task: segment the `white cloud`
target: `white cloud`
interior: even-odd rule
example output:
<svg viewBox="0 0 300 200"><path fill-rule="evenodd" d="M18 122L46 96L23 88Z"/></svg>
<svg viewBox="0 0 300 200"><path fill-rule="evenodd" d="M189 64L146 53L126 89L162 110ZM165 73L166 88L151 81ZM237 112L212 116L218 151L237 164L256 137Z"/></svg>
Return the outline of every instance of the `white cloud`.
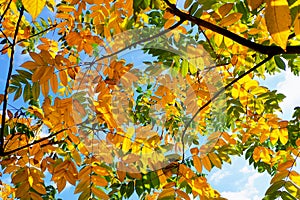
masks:
<svg viewBox="0 0 300 200"><path fill-rule="evenodd" d="M228 171L224 171L220 170L216 172L212 174L213 175L209 178L209 182L212 182L216 184L220 182L221 180L227 176L231 175L232 174Z"/></svg>
<svg viewBox="0 0 300 200"><path fill-rule="evenodd" d="M283 111L284 116L290 118L292 115L294 107L299 106L300 106L300 92L299 88L300 82L300 78L299 76L295 76L290 70L286 70L288 71L282 72L284 76L284 80L278 83L277 86L278 92L283 93L286 97L282 103L280 105Z"/></svg>
<svg viewBox="0 0 300 200"><path fill-rule="evenodd" d="M256 173L251 176L248 177L247 182L242 188L240 191L227 191L221 192L222 197L224 197L230 200L258 200L263 198L260 196L260 193L258 189L257 189L255 184L258 178L264 175L262 174ZM247 169L244 169L245 173Z"/></svg>
<svg viewBox="0 0 300 200"><path fill-rule="evenodd" d="M238 171L245 174L250 173L252 173L256 171L252 169L254 168L249 167L251 166L246 165L241 169Z"/></svg>

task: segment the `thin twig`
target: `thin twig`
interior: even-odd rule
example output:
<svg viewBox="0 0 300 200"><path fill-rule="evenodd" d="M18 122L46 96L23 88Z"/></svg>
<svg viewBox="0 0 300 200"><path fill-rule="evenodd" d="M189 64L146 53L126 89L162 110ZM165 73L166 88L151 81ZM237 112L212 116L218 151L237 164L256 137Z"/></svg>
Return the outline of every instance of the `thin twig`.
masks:
<svg viewBox="0 0 300 200"><path fill-rule="evenodd" d="M24 8L22 5L20 12L20 14L18 20L16 24L16 27L12 43L10 60L9 65L9 67L6 82L4 95L3 106L2 117L0 137L0 153L3 153L4 151L3 147L4 143L4 134L5 126L6 112L8 100L8 94L9 82L12 74L13 68L14 57L16 41L21 20L22 17L24 13Z"/></svg>
<svg viewBox="0 0 300 200"><path fill-rule="evenodd" d="M39 35L44 33L52 29L53 28L54 28L58 25L56 24L55 24L51 26L46 29L43 30L43 31L36 33L32 35L27 38L21 39L16 42L17 45L19 43L25 41ZM0 50L0 54L1 53L7 49L13 46L11 45L8 46Z"/></svg>
<svg viewBox="0 0 300 200"><path fill-rule="evenodd" d="M184 142L184 137L188 128L197 115L213 101L218 97L230 87L244 77L257 69L268 61L274 56L272 55L270 55L262 61L252 68L245 72L241 75L233 80L224 87L217 92L213 97L202 106L198 109L191 119L189 120L187 124L186 124L181 136L181 139L183 151L182 162L184 162L185 155L184 151L185 147Z"/></svg>
<svg viewBox="0 0 300 200"><path fill-rule="evenodd" d="M2 20L4 17L9 8L12 1L13 0L10 0L6 8L0 18L0 22L2 22Z"/></svg>
<svg viewBox="0 0 300 200"><path fill-rule="evenodd" d="M64 131L69 130L67 129L63 129L55 133L49 135L49 136L42 138L38 140L33 141L33 142L23 146L17 148L10 151L5 152L1 152L0 156L6 156L14 153L23 149L31 146L38 143L42 142L51 138L55 136Z"/></svg>
<svg viewBox="0 0 300 200"><path fill-rule="evenodd" d="M180 21L179 21L172 26L168 29L162 31L150 37L140 40L129 45L119 50L108 55L103 56L95 61L96 62L109 58L118 54L128 49L137 45L145 42L150 41L163 35L171 31L181 25L185 20L181 20L180 18Z"/></svg>

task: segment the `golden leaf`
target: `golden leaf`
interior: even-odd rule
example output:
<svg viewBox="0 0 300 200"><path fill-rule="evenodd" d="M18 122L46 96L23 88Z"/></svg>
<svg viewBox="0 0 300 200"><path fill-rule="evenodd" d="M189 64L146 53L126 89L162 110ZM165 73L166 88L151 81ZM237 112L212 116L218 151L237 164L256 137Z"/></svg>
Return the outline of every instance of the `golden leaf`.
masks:
<svg viewBox="0 0 300 200"><path fill-rule="evenodd" d="M288 142L289 137L288 136L288 129L286 128L282 128L278 131L280 132L279 135L280 142L284 145Z"/></svg>
<svg viewBox="0 0 300 200"><path fill-rule="evenodd" d="M207 170L210 171L212 167L211 163L207 155L203 156L201 159L202 163Z"/></svg>
<svg viewBox="0 0 300 200"><path fill-rule="evenodd" d="M299 173L295 171L291 171L289 175L289 177L299 188L300 186L300 177Z"/></svg>
<svg viewBox="0 0 300 200"><path fill-rule="evenodd" d="M93 175L91 177L92 182L97 186L99 186L103 187L108 185L108 184L107 180L99 176Z"/></svg>
<svg viewBox="0 0 300 200"><path fill-rule="evenodd" d="M288 38L290 34L290 30L291 20L290 12L287 0L267 0L266 3L265 15L267 28L275 43L285 50L287 45Z"/></svg>
<svg viewBox="0 0 300 200"><path fill-rule="evenodd" d="M40 184L42 183L36 183L38 184L33 184L32 187L34 190L41 194L46 194L47 193L45 188L44 185Z"/></svg>
<svg viewBox="0 0 300 200"><path fill-rule="evenodd" d="M22 0L23 5L28 12L31 16L33 19L34 21L35 19L41 12L44 8L45 6L46 0Z"/></svg>
<svg viewBox="0 0 300 200"><path fill-rule="evenodd" d="M222 163L220 159L215 153L212 152L208 154L208 156L213 165L219 168L220 170L222 166Z"/></svg>
<svg viewBox="0 0 300 200"><path fill-rule="evenodd" d="M101 190L94 187L91 188L91 189L93 193L94 194L100 199L107 200L105 199L109 199L109 197L106 193Z"/></svg>
<svg viewBox="0 0 300 200"><path fill-rule="evenodd" d="M202 173L202 164L200 158L198 156L194 155L193 158L193 160L194 166L199 173Z"/></svg>
<svg viewBox="0 0 300 200"><path fill-rule="evenodd" d="M265 0L247 0L248 7L252 10L254 10L258 8L264 1Z"/></svg>
<svg viewBox="0 0 300 200"><path fill-rule="evenodd" d="M233 13L231 14L230 14L221 20L219 24L221 26L225 26L223 27L229 26L235 23L240 20L240 18L244 15L241 13Z"/></svg>

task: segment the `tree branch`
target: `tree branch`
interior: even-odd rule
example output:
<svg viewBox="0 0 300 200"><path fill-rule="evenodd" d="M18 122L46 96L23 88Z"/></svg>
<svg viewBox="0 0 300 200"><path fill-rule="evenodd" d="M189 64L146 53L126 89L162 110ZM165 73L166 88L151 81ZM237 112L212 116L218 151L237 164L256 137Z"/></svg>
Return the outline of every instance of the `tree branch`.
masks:
<svg viewBox="0 0 300 200"><path fill-rule="evenodd" d="M55 24L51 26L46 29L43 30L30 36L27 38L18 40L16 43L17 44L21 42L25 41L39 35L44 33L52 29L53 28L54 28L58 25L56 24ZM10 45L0 50L0 54L1 53L7 49L13 46L12 45L11 43Z"/></svg>
<svg viewBox="0 0 300 200"><path fill-rule="evenodd" d="M21 20L22 17L24 13L24 8L22 5L20 12L20 14L18 20L16 24L16 27L12 43L11 49L11 53L9 65L9 68L6 81L4 96L3 105L2 118L0 134L0 153L3 153L4 151L3 147L4 143L4 134L5 126L6 112L8 100L8 91L9 83L12 73L13 68L14 56L15 50L16 40L18 33Z"/></svg>
<svg viewBox="0 0 300 200"><path fill-rule="evenodd" d="M183 12L176 7L177 6L173 4L168 0L164 0L166 4L170 7L169 10L172 14L179 16L181 20L187 20L196 24L200 26L204 27L231 39L236 42L253 50L260 53L269 55L288 54L299 54L300 52L300 46L287 46L286 50L284 51L281 47L277 46L267 46L256 43L246 39L234 33L209 22L206 21Z"/></svg>
<svg viewBox="0 0 300 200"><path fill-rule="evenodd" d="M181 136L181 139L183 151L182 162L184 162L184 156L185 158L184 151L185 147L184 142L184 137L188 128L197 115L213 101L216 99L224 92L235 83L237 82L244 77L254 71L267 62L273 57L273 55L269 55L269 56L252 68L245 72L243 74L236 78L226 85L215 94L212 98L199 108L193 116L188 122L187 124L186 124Z"/></svg>
<svg viewBox="0 0 300 200"><path fill-rule="evenodd" d="M161 36L171 31L181 25L185 20L180 20L168 29L162 31L150 37L140 40L129 45L119 50L108 55L106 55L94 61L95 62L108 58L109 58L122 52L128 49L137 45L151 40Z"/></svg>
<svg viewBox="0 0 300 200"><path fill-rule="evenodd" d="M17 148L10 151L4 152L0 152L0 156L6 156L14 153L23 149L31 146L38 143L42 142L51 138L55 136L64 131L69 130L67 129L63 129L55 133L51 134L48 136L40 139L28 144Z"/></svg>

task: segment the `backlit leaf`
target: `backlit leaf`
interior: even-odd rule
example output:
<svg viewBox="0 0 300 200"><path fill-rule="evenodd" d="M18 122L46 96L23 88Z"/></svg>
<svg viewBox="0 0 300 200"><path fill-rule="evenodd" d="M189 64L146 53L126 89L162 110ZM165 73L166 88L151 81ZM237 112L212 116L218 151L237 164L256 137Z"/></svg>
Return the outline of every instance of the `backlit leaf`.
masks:
<svg viewBox="0 0 300 200"><path fill-rule="evenodd" d="M45 6L46 0L22 0L22 2L25 8L32 17L34 21L36 18L41 12L44 8Z"/></svg>
<svg viewBox="0 0 300 200"><path fill-rule="evenodd" d="M287 0L266 0L266 7L265 12L266 24L269 32L276 44L285 50L287 45L287 42L290 32L291 19L290 12Z"/></svg>

